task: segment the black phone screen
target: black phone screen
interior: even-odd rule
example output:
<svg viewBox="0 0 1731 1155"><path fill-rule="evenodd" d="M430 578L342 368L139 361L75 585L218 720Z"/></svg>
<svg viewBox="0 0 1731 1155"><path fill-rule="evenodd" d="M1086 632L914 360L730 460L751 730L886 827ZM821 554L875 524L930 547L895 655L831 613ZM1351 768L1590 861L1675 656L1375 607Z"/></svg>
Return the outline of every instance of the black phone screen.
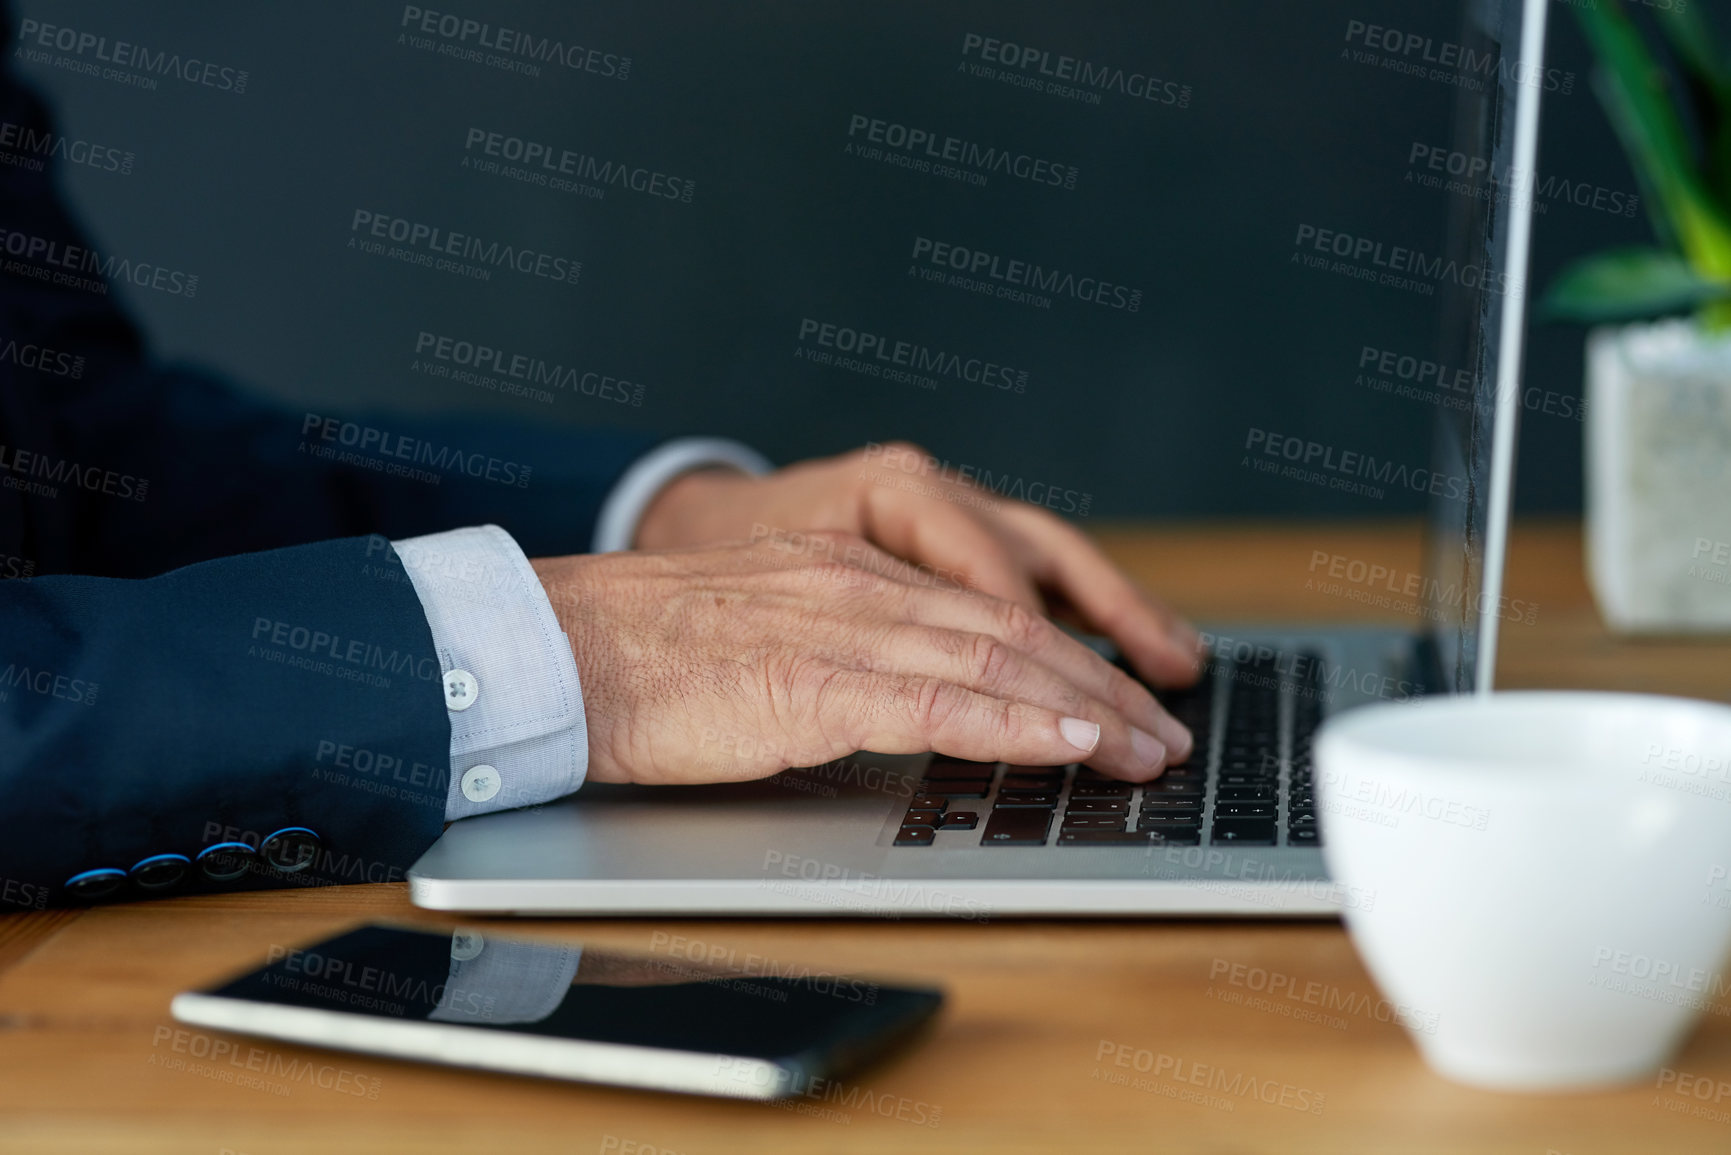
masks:
<svg viewBox="0 0 1731 1155"><path fill-rule="evenodd" d="M941 1006L942 993L787 967L750 975L663 956L627 954L569 943L498 938L472 930L440 931L371 924L302 949L274 950L269 965L204 993L217 998L405 1021L419 1020L493 1031L764 1060L803 1070L837 1074L867 1061L921 1027Z"/></svg>

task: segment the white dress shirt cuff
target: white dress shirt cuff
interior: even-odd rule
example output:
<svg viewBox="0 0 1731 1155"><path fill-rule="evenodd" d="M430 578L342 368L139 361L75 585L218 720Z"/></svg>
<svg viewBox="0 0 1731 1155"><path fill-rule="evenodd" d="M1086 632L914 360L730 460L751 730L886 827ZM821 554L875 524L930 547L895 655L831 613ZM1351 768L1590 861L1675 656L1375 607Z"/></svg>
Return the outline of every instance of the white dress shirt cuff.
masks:
<svg viewBox="0 0 1731 1155"><path fill-rule="evenodd" d="M661 490L677 476L697 469L728 465L753 475L769 473L774 467L763 455L741 443L726 439L690 437L671 440L641 457L627 469L605 500L598 518L591 552L599 553L630 549L644 513Z"/></svg>
<svg viewBox="0 0 1731 1155"><path fill-rule="evenodd" d="M545 802L573 792L583 783L587 767L587 733L579 676L567 638L528 559L506 531L487 524L393 542L427 616L441 670L451 728L451 762L445 820Z"/></svg>
<svg viewBox="0 0 1731 1155"><path fill-rule="evenodd" d="M453 955L445 988L437 1006L427 1017L432 1021L477 1025L532 1024L545 1020L562 1004L577 973L582 954L582 945L491 940L485 942L478 955L463 958ZM471 931L464 939L470 950L478 937Z"/></svg>

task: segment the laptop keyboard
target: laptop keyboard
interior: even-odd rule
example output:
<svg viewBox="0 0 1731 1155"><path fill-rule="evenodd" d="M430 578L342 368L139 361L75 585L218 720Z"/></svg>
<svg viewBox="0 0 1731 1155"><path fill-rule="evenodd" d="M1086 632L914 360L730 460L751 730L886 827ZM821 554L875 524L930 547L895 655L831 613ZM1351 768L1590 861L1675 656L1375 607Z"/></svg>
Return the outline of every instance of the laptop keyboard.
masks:
<svg viewBox="0 0 1731 1155"><path fill-rule="evenodd" d="M1191 730L1197 745L1185 763L1169 766L1159 779L1140 785L1118 781L1081 766L1046 767L973 762L934 756L903 816L893 844L908 847L1007 847L1320 846L1312 785L1311 741L1322 715L1316 654L1304 653L1295 661L1266 655L1260 660L1211 662L1194 688L1158 693L1164 707ZM980 835L957 838L951 833L977 830Z"/></svg>

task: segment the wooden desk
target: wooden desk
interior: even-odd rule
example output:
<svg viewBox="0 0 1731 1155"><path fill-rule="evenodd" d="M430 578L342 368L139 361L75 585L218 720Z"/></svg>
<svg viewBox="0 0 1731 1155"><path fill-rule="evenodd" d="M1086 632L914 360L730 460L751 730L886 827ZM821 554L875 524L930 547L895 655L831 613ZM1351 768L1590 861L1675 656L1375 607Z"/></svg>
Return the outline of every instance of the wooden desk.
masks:
<svg viewBox="0 0 1731 1155"><path fill-rule="evenodd" d="M1673 1064L1725 1099L1702 1101L1649 1085L1593 1096L1513 1096L1466 1090L1431 1075L1400 1030L1377 1015L1377 996L1339 926L1171 922L630 921L478 922L505 931L668 953L672 934L694 943L823 969L935 978L952 996L944 1020L927 1043L858 1080L783 1107L666 1097L436 1069L190 1031L180 1035L167 1014L170 996L260 959L271 945L301 945L360 918L389 917L449 926L453 920L412 910L401 885L168 901L0 918L0 1152L324 1153L434 1150L699 1155L712 1152L941 1151L1522 1152L1727 1151L1731 1142L1731 1006L1716 1006ZM1198 619L1409 620L1315 588L1317 551L1409 571L1420 568L1417 528L1400 526L1124 530L1104 534L1118 558ZM1536 623L1505 628L1504 686L1612 687L1726 698L1731 692L1731 644L1623 643L1603 633L1581 578L1579 532L1572 526L1526 525L1514 537L1508 595L1535 603ZM1254 1084L1277 1102L1192 1087L1199 1063ZM1256 992L1264 981L1321 993L1310 1003ZM1112 1065L1113 1047L1128 1048L1131 1068Z"/></svg>

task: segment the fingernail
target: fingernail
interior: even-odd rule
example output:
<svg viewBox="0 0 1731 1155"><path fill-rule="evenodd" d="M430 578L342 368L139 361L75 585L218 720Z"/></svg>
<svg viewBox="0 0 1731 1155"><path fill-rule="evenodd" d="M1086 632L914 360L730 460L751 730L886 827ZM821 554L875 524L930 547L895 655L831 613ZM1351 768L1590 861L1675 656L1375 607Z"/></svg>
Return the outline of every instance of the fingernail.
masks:
<svg viewBox="0 0 1731 1155"><path fill-rule="evenodd" d="M1133 752L1143 765L1151 768L1160 765L1167 756L1167 747L1152 735L1138 728L1130 727L1131 744Z"/></svg>
<svg viewBox="0 0 1731 1155"><path fill-rule="evenodd" d="M1189 729L1174 719L1169 719L1162 728L1167 734L1166 744L1176 759L1181 760L1189 756L1194 746L1194 737Z"/></svg>
<svg viewBox="0 0 1731 1155"><path fill-rule="evenodd" d="M1068 743L1085 753L1092 753L1099 743L1101 728L1099 724L1072 717L1065 717L1060 720L1059 727L1061 734Z"/></svg>

